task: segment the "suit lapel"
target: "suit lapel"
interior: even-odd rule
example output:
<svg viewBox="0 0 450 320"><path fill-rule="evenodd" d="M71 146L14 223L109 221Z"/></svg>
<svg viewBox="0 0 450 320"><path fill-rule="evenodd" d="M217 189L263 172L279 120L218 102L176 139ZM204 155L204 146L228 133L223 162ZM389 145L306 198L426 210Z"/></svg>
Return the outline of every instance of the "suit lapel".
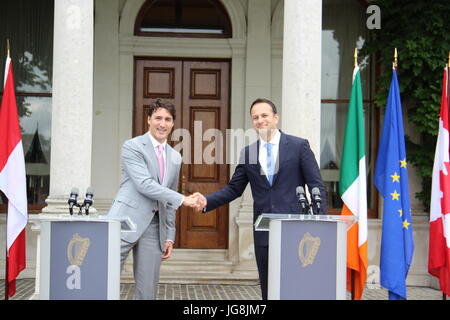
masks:
<svg viewBox="0 0 450 320"><path fill-rule="evenodd" d="M259 154L261 145L260 140L259 138L256 143L252 144L250 147L250 160L251 160L255 161L255 157L256 159L256 169L259 174L260 178L262 179L262 183L264 183L268 186L270 187L270 184L267 177L265 170L263 169L259 160ZM253 163L255 162L251 162L249 163Z"/></svg>
<svg viewBox="0 0 450 320"><path fill-rule="evenodd" d="M150 133L145 133L145 134L141 136L141 143L142 141L144 151L150 160L151 164L149 170L152 172L153 176L157 177L159 183L161 184L160 178L159 175L159 166L155 150L154 151L153 145L150 139L149 134Z"/></svg>
<svg viewBox="0 0 450 320"><path fill-rule="evenodd" d="M281 137L280 135L280 140L277 160L275 164L275 172L272 185L274 185L275 184L277 179L283 163L289 160L290 156L289 145L287 137L284 133L280 131Z"/></svg>
<svg viewBox="0 0 450 320"><path fill-rule="evenodd" d="M173 168L174 164L172 160L173 153L173 149L171 148L169 144L166 144L166 162L165 179L162 185L167 187L172 178L171 175L173 171Z"/></svg>
<svg viewBox="0 0 450 320"><path fill-rule="evenodd" d="M278 161L281 165L282 164L290 159L291 152L290 154L289 149L289 142L287 137L284 133L280 131L281 137L280 135L280 140L279 151L278 160L276 165L278 166Z"/></svg>

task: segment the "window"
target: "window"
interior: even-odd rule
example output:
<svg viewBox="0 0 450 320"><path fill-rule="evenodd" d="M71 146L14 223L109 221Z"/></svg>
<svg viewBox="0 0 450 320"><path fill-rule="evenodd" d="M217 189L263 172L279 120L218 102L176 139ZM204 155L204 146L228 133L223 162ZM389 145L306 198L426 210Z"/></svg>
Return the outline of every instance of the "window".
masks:
<svg viewBox="0 0 450 320"><path fill-rule="evenodd" d="M135 35L148 36L180 37L231 38L231 23L224 7L218 0L192 0L188 1L178 0L148 0L141 9L135 24Z"/></svg>
<svg viewBox="0 0 450 320"><path fill-rule="evenodd" d="M26 165L27 183L27 193L30 212L39 211L44 205L49 193L50 165L52 86L53 32L54 0L3 0L0 4L0 77L4 80L4 65L6 58L6 39L10 39L16 95ZM0 212L6 212L6 197L1 193L0 202ZM3 86L0 86L0 99L3 94Z"/></svg>
<svg viewBox="0 0 450 320"><path fill-rule="evenodd" d="M361 48L367 35L365 8L360 1L352 0L323 0L322 54L322 75L321 150L320 165L322 176L326 185L328 196L327 203L331 213L338 213L342 207L342 202L339 196L339 172L349 99L352 82L354 47ZM372 72L359 56L363 94L363 100L365 115L367 176L368 182L368 200L369 216L376 217L376 192L372 183L375 164L374 145L377 134L372 132L376 127L375 122L376 112L371 99L372 85Z"/></svg>

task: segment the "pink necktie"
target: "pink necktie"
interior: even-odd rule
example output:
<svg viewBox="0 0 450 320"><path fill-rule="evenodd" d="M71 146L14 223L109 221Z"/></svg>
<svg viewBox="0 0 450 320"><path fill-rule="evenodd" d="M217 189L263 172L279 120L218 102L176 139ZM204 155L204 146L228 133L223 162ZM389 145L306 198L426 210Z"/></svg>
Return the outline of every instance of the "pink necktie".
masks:
<svg viewBox="0 0 450 320"><path fill-rule="evenodd" d="M161 183L163 182L165 171L165 163L163 155L163 145L158 145L157 148L157 156L159 167L159 174Z"/></svg>

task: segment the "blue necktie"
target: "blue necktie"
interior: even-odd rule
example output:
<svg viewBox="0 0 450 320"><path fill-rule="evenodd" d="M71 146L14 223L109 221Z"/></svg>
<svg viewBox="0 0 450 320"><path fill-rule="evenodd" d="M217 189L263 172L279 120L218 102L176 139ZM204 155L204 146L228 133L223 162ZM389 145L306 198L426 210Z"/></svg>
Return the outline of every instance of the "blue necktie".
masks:
<svg viewBox="0 0 450 320"><path fill-rule="evenodd" d="M270 143L266 143L267 155L267 177L270 185L272 185L273 179L273 175L274 169L273 171L274 165L272 150L272 144Z"/></svg>

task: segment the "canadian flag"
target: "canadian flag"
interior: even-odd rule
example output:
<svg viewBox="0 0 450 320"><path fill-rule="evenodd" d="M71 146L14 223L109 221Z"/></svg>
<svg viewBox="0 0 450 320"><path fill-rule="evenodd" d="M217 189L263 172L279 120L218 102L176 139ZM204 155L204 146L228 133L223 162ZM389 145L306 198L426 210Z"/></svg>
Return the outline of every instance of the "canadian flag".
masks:
<svg viewBox="0 0 450 320"><path fill-rule="evenodd" d="M8 294L11 298L15 293L16 289L15 281L18 275L26 267L25 238L25 229L27 222L27 205L26 182L25 163L14 88L11 59L8 57L6 61L5 76L5 82L0 112L0 190L5 194L8 199L7 232L7 254Z"/></svg>
<svg viewBox="0 0 450 320"><path fill-rule="evenodd" d="M438 136L433 171L430 216L429 249L429 256L428 269L430 274L439 278L441 291L448 296L450 295L450 176L449 141L449 104L448 89L449 85L448 80L448 66L444 69L443 84Z"/></svg>

